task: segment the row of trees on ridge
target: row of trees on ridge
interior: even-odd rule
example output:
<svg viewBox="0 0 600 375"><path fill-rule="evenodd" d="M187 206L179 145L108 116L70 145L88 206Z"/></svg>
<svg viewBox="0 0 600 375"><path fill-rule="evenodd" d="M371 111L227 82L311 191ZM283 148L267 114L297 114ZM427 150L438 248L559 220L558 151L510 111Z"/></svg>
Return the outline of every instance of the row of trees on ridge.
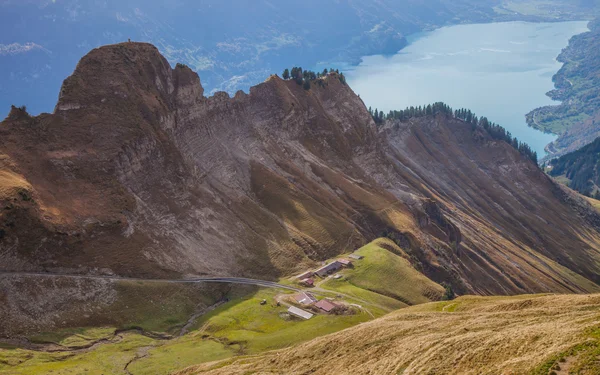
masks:
<svg viewBox="0 0 600 375"><path fill-rule="evenodd" d="M448 105L442 102L437 102L429 105L414 107L408 107L404 110L397 110L391 111L386 115L377 109L373 110L370 106L369 111L376 124L381 125L386 120L398 120L403 122L409 119L442 114L461 120L472 125L473 129L482 128L494 139L504 141L537 164L538 160L537 152L533 151L530 146L523 142L521 142L503 127L490 121L485 117L478 118L471 110L465 109L460 109L454 110Z"/></svg>
<svg viewBox="0 0 600 375"><path fill-rule="evenodd" d="M304 89L309 90L311 86L311 82L317 82L323 86L323 81L319 79L326 77L327 75L335 73L343 84L346 84L346 79L343 73L340 73L338 69L335 70L331 69L325 69L321 72L316 72L309 70L304 70L300 67L294 67L290 70L286 68L282 74L282 78L286 80L294 80L297 84L302 85Z"/></svg>

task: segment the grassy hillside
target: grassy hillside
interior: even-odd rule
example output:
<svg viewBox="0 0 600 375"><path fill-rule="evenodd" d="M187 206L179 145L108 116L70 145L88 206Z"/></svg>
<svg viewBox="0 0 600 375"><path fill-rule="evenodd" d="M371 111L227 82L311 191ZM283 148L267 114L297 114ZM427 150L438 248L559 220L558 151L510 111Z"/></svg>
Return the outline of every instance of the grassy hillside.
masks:
<svg viewBox="0 0 600 375"><path fill-rule="evenodd" d="M215 296L204 296L200 287L195 285L125 281L114 283L114 296L103 310L103 320L94 315L99 325L73 328L61 327L45 332L28 334L27 339L35 346L29 346L13 341L5 341L0 348L0 374L108 374L166 374L192 365L245 355L253 355L298 344L366 322L400 308L439 299L444 289L414 269L403 250L389 239L378 239L356 251L365 258L354 262L354 268L341 270L343 277L339 281L329 277L312 290L319 299L328 297L351 306L349 312L339 315L319 313L307 321L290 318L286 313L292 294L272 289L256 290L252 287L233 287L221 303L207 307L216 302ZM81 315L79 306L72 303L73 315ZM191 319L195 311L205 313L195 319ZM189 333L181 335L183 325ZM63 319L71 319L63 311ZM89 322L91 318L80 322Z"/></svg>
<svg viewBox="0 0 600 375"><path fill-rule="evenodd" d="M594 199L595 198L586 197L586 198L591 205L598 211L600 212L600 200Z"/></svg>
<svg viewBox="0 0 600 375"><path fill-rule="evenodd" d="M400 301L407 306L439 300L444 292L444 288L431 280L415 269L408 260L408 255L392 241L388 239L382 238L371 242L354 253L365 257L361 260L353 261L353 269L347 269L342 272L344 278L338 280L332 279L326 281L322 286L326 288L354 293L360 293L356 296L367 297L366 293L355 290L360 289Z"/></svg>
<svg viewBox="0 0 600 375"><path fill-rule="evenodd" d="M512 297L481 297L465 296L453 301L431 303L403 309L371 322L334 334L319 338L295 347L258 356L192 367L177 375L204 374L263 374L280 373L283 368L288 374L302 374L310 367L312 374L504 374L549 374L553 373L590 375L600 373L600 364L597 359L600 354L600 295L528 295Z"/></svg>
<svg viewBox="0 0 600 375"><path fill-rule="evenodd" d="M239 300L234 300L200 319L198 323L201 332L222 340L239 343L243 346L242 352L249 353L255 353L267 350L285 347L291 344L307 340L320 335L337 331L371 319L365 312L347 316L317 315L307 321L282 318L282 314L288 309L286 305L275 306L275 298L277 292L270 290L264 290L251 297L245 297ZM259 302L263 299L267 299L267 305L261 306Z"/></svg>
<svg viewBox="0 0 600 375"><path fill-rule="evenodd" d="M157 343L145 352L145 356L131 364L127 369L133 374L164 374L196 363L213 361L227 357L249 354L257 354L268 350L279 349L309 340L319 336L335 332L372 319L365 311L346 316L318 315L307 321L286 318L287 305L277 306L275 300L277 296L283 297L275 290L262 290L253 295L237 296L213 311L200 318L192 328L191 333L179 339L164 343ZM264 298L269 302L265 305L259 304Z"/></svg>
<svg viewBox="0 0 600 375"><path fill-rule="evenodd" d="M1 293L0 316L0 337L27 338L0 340L0 374L126 374L125 365L134 366L130 373L138 374L163 373L203 361L221 359L231 356L231 351L219 342L209 339L184 337L175 339L194 314L204 311L221 299L230 287L226 285L175 284L163 282L53 278L42 278L7 276L0 278ZM178 353L167 358L158 349L156 356L152 355L152 371L132 361L139 356L146 356L145 352L168 345ZM255 289L243 289L247 294Z"/></svg>
<svg viewBox="0 0 600 375"><path fill-rule="evenodd" d="M354 268L341 271L342 279L329 278L313 291L320 298L327 296L349 304L361 305L348 315L318 314L308 321L292 319L285 314L291 293L274 290L261 290L249 293L248 289L236 289L228 294L228 300L188 324L189 334L177 335L186 316L188 294L179 291L171 297L163 293L155 296L168 303L146 306L136 299L143 295L154 301L143 283L123 285L132 303L113 310L130 315L128 326L143 326L146 330L115 331L115 326L62 329L28 336L29 341L39 346L19 349L14 342L0 342L0 374L166 374L182 370L182 374L203 373L229 374L266 373L283 369L292 374L302 373L309 360L316 373L346 374L345 369L353 368L353 373L426 373L430 374L467 373L528 373L545 374L557 363L590 370L579 374L596 374L592 357L599 354L600 296L574 296L462 297L453 301L427 303L405 308L384 316L389 311L407 305L397 299L413 304L439 297L444 289L420 274L412 267L401 249L388 239L379 239L356 251L365 258L354 262ZM213 363L183 371L187 367L209 362ZM155 309L160 305L170 308L161 312ZM170 337L150 331L171 332ZM129 308L140 310L140 314L134 316ZM321 371L327 363L330 372ZM270 353L279 349L280 357Z"/></svg>
<svg viewBox="0 0 600 375"><path fill-rule="evenodd" d="M138 312L125 309L118 310L130 314L127 326L109 326L62 329L28 336L28 340L38 346L28 348L18 347L12 342L0 343L0 374L123 374L164 374L200 363L213 361L240 355L253 354L286 347L363 323L405 305L390 298L366 291L373 303L348 296L340 297L347 303L361 304L361 308L354 309L353 314L343 315L318 314L308 321L290 319L286 312L288 304L284 301L292 295L274 290L261 290L250 294L247 288L233 290L228 296L229 300L195 320L188 327L189 333L179 337L181 323L190 318L192 311L186 316L181 307L186 301L176 294L172 298L162 295L165 311L158 311L151 305L145 306L135 299L131 299L131 308L138 308ZM147 331L133 330L122 332L115 329L128 327L144 327ZM324 293L320 297L326 296L335 297L336 293ZM260 303L264 298L269 302L265 306ZM47 350L60 350L53 353ZM283 301L278 307L277 301Z"/></svg>

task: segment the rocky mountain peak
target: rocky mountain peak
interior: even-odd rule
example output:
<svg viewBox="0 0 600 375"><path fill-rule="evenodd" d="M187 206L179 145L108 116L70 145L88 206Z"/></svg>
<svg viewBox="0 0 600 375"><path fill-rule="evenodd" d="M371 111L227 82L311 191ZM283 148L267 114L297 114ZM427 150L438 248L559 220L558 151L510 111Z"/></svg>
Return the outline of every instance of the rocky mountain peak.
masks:
<svg viewBox="0 0 600 375"><path fill-rule="evenodd" d="M173 70L166 60L153 45L146 43L126 42L100 47L91 51L80 60L73 74L64 81L55 112L65 111L87 107L101 107L115 101L134 103L142 101L152 104L156 107L164 106L168 107L173 106L174 95L177 90L185 90L189 86L194 86L193 92L200 99L203 95L203 90L198 75L186 66L179 64Z"/></svg>

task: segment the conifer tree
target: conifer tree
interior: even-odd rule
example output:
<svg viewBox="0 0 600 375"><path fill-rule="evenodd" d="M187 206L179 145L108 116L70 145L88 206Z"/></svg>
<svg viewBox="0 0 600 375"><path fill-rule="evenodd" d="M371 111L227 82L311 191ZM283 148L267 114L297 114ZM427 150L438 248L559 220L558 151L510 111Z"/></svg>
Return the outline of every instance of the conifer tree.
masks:
<svg viewBox="0 0 600 375"><path fill-rule="evenodd" d="M294 78L297 84L301 85L303 82L303 71L301 67L298 67L296 71L296 76L295 74Z"/></svg>

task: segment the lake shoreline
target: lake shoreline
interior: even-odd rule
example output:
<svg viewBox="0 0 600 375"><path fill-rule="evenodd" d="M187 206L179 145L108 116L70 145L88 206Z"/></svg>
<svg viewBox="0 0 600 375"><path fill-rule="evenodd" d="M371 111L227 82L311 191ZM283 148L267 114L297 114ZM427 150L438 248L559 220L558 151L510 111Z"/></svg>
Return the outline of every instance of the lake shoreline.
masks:
<svg viewBox="0 0 600 375"><path fill-rule="evenodd" d="M562 66L556 58L572 37L586 31L588 20L561 22L537 22L515 21L454 25L408 35L409 44L394 55L379 55L363 56L361 64L345 68L349 83L368 105L384 111L403 109L407 106L415 106L442 101L456 108L467 108L504 126L521 140L529 144L541 155L545 154L544 147L556 139L555 135L545 134L527 126L525 115L533 108L555 104L545 94L553 88L552 76L558 72ZM412 76L405 75L402 80L396 80L386 65L394 65L412 72ZM379 82L381 89L365 90L365 82L359 77L368 71L369 81L385 78ZM469 97L460 92L464 89L465 82L483 93ZM444 39L446 34L456 38L445 40L442 46L432 46L428 41L432 39ZM483 66L473 66L469 54L474 58L484 58ZM493 91L499 88L507 93L499 98L492 98ZM376 100L373 91L378 91L396 99L391 101L381 95ZM456 59L450 63L443 61L441 66L430 66L436 60ZM425 77L421 81L414 76L422 77L426 68L428 73L436 78ZM442 86L451 84L456 88L452 94ZM509 35L503 41L501 37L494 40L494 33ZM487 76L495 74L499 77L496 81L486 80ZM494 107L484 102L485 96L496 103ZM468 76L464 81L453 79L462 74ZM505 107L513 108L511 116L506 116ZM412 93L409 98L401 88L408 88ZM430 92L428 96L421 87L428 85ZM396 90L389 89L398 82ZM474 31L472 35L460 35L466 33ZM512 87L506 84L507 80L512 82ZM435 79L439 81L436 85L432 84ZM415 68L416 64L423 69Z"/></svg>

